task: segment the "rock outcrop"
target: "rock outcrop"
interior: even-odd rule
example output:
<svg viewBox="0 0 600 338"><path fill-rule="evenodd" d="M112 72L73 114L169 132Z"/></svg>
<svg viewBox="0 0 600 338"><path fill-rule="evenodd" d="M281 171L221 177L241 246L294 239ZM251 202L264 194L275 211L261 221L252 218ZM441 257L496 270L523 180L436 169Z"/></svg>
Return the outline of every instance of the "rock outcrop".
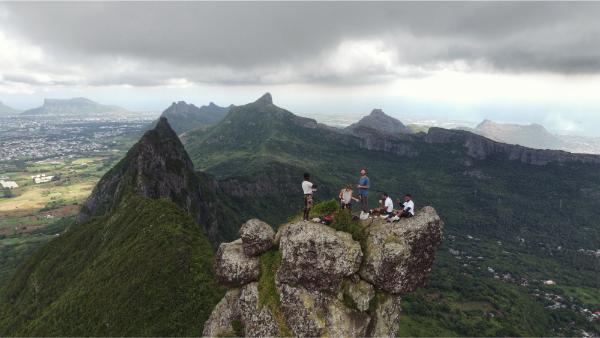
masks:
<svg viewBox="0 0 600 338"><path fill-rule="evenodd" d="M282 225L276 235L266 229L267 224L258 220L251 220L244 224L240 231L242 239L221 245L216 258L216 269L220 280L232 288L214 309L204 328L203 335L208 336L239 335L250 336L293 336L309 337L324 336L347 337L381 336L392 337L398 332L401 307L401 295L410 292L423 285L432 267L436 251L441 242L443 223L433 208L426 207L416 213L415 217L391 224L380 219L370 220L364 224L360 243L349 234L321 224L300 221ZM243 246L247 241L249 250Z"/></svg>
<svg viewBox="0 0 600 338"><path fill-rule="evenodd" d="M218 248L215 260L215 269L217 277L221 283L230 286L240 286L258 280L259 274L259 261L257 257L252 257L245 254L243 249L242 240L239 239L230 243L222 243Z"/></svg>
<svg viewBox="0 0 600 338"><path fill-rule="evenodd" d="M240 229L240 235L244 252L246 255L251 257L259 255L270 249L273 245L273 240L275 233L270 225L257 219L251 219L242 225Z"/></svg>
<svg viewBox="0 0 600 338"><path fill-rule="evenodd" d="M302 221L291 225L284 229L280 239L279 248L282 255L282 263L277 275L278 282L294 285L300 285L309 290L337 292L343 279L350 276L358 271L362 258L360 244L352 239L351 235L316 223Z"/></svg>
<svg viewBox="0 0 600 338"><path fill-rule="evenodd" d="M380 109L373 109L369 116L364 116L361 120L347 127L347 130L352 131L360 127L366 127L380 131L385 133L394 134L409 134L413 132L400 121L386 114Z"/></svg>
<svg viewBox="0 0 600 338"><path fill-rule="evenodd" d="M432 207L425 207L413 217L397 223L372 225L364 245L364 251L365 257L360 272L360 276L380 289L393 294L413 292L416 288L423 286L433 264L435 252L442 240L442 223L438 215Z"/></svg>

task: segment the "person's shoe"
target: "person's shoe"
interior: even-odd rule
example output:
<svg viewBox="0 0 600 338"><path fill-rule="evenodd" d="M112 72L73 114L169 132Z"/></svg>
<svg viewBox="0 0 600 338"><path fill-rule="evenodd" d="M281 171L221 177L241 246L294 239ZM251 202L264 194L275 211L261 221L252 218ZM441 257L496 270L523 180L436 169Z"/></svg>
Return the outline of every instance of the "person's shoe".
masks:
<svg viewBox="0 0 600 338"><path fill-rule="evenodd" d="M400 217L396 216L395 216L390 219L392 220L390 221L395 222L400 220Z"/></svg>

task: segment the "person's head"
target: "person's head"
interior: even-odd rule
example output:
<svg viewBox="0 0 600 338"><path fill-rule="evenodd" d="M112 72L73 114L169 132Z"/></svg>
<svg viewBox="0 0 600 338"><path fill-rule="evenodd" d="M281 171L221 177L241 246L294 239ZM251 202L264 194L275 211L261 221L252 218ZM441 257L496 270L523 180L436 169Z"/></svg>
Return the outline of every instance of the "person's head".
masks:
<svg viewBox="0 0 600 338"><path fill-rule="evenodd" d="M305 180L309 180L310 178L310 174L308 173L304 173L304 178Z"/></svg>
<svg viewBox="0 0 600 338"><path fill-rule="evenodd" d="M352 186L353 185L349 184L344 188L347 190L352 190Z"/></svg>
<svg viewBox="0 0 600 338"><path fill-rule="evenodd" d="M390 196L385 192L383 192L382 195L383 199L386 199Z"/></svg>
<svg viewBox="0 0 600 338"><path fill-rule="evenodd" d="M367 171L366 168L362 168L360 171L360 175L363 176L367 175Z"/></svg>
<svg viewBox="0 0 600 338"><path fill-rule="evenodd" d="M404 196L404 200L407 202L411 200L412 200L412 196L411 194L407 194Z"/></svg>

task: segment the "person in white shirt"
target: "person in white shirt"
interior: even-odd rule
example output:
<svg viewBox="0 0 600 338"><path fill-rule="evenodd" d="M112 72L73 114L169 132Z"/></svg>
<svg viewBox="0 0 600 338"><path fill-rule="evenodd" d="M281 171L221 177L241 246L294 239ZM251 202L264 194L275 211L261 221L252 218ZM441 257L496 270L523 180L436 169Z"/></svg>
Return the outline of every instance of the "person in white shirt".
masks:
<svg viewBox="0 0 600 338"><path fill-rule="evenodd" d="M399 216L402 217L408 218L414 216L414 202L413 202L411 194L406 194L404 198L403 209Z"/></svg>
<svg viewBox="0 0 600 338"><path fill-rule="evenodd" d="M317 187L310 181L310 176L309 172L304 174L304 179L302 183L302 188L304 196L304 212L303 219L308 222L310 211L313 205L313 194Z"/></svg>
<svg viewBox="0 0 600 338"><path fill-rule="evenodd" d="M353 197L353 192L352 185L348 185L343 189L341 190L339 194L340 204L341 209L347 209L351 211L352 209L352 200L359 201L357 198Z"/></svg>
<svg viewBox="0 0 600 338"><path fill-rule="evenodd" d="M384 211L386 214L386 218L389 218L393 216L393 202L391 198L388 194L384 192L382 195L383 195L384 201Z"/></svg>

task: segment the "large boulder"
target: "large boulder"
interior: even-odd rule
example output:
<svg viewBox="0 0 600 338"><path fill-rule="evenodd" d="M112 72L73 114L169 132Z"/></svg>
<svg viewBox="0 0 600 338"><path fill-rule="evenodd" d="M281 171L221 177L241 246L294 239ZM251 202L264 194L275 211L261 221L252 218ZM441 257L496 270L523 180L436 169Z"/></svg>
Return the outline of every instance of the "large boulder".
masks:
<svg viewBox="0 0 600 338"><path fill-rule="evenodd" d="M257 256L270 249L273 245L273 239L275 234L271 226L264 222L257 219L251 219L242 225L239 231L242 243L244 253L248 256Z"/></svg>
<svg viewBox="0 0 600 338"><path fill-rule="evenodd" d="M300 285L309 290L321 290L335 293L339 290L342 280L358 271L361 263L362 255L360 244L353 240L350 234L332 229L323 225L302 221L288 225L282 232L279 245L282 256L282 261L277 276L278 282L294 285Z"/></svg>
<svg viewBox="0 0 600 338"><path fill-rule="evenodd" d="M281 301L281 308L284 314L287 325L293 332L295 336L302 337L318 337L324 334L327 324L324 315L324 310L327 303L331 302L333 296L316 291L310 291L300 287L296 287L286 284L280 283L278 287Z"/></svg>
<svg viewBox="0 0 600 338"><path fill-rule="evenodd" d="M258 280L260 271L259 266L259 261L258 257L250 257L246 256L243 250L242 241L239 239L230 243L222 243L217 251L215 262L215 270L218 280L222 283L229 286L241 286Z"/></svg>
<svg viewBox="0 0 600 338"><path fill-rule="evenodd" d="M364 261L360 270L360 276L380 289L393 294L408 293L425 284L426 278L430 271L434 261L436 251L441 243L443 223L433 207L424 207L411 218L401 220L397 223L387 223L380 220L369 228L365 244Z"/></svg>

